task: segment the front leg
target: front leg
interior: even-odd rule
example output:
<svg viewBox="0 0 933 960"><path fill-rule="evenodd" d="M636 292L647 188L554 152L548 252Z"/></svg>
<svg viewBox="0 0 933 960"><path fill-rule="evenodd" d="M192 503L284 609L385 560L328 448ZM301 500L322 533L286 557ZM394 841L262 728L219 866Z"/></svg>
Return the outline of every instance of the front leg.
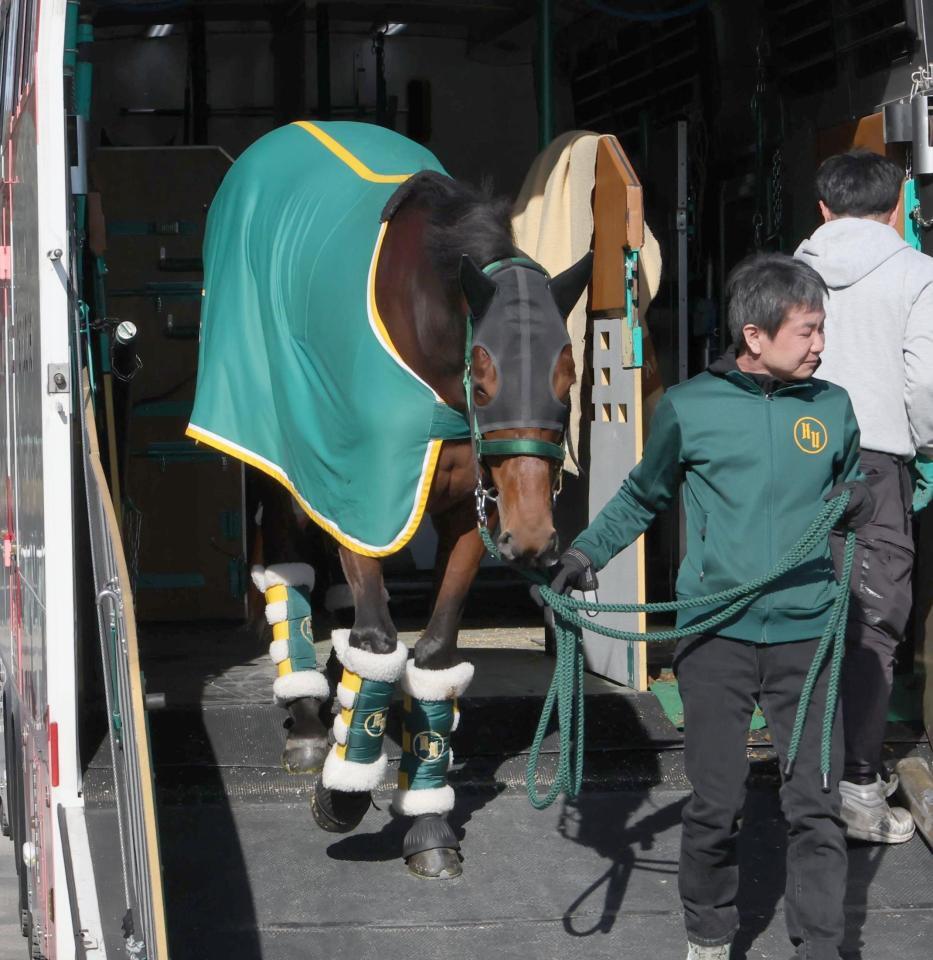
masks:
<svg viewBox="0 0 933 960"><path fill-rule="evenodd" d="M476 527L471 501L464 502L434 520L439 534L437 570L439 577L434 610L427 629L415 647L415 660L409 662L401 682L405 696L403 707L404 720L403 747L398 786L392 802L397 813L416 817L403 843L403 854L410 870L420 877L448 879L461 875L459 843L446 818L454 805L454 793L446 779L451 762L450 735L459 721L458 701L473 677L473 665L457 659L456 641L465 600L482 558L484 548Z"/></svg>
<svg viewBox="0 0 933 960"><path fill-rule="evenodd" d="M354 597L355 619L352 631L336 630L333 635L334 652L342 667L342 674L335 696L341 708L331 731L332 747L311 797L312 812L317 823L324 829L335 832L347 832L360 822L371 802L371 792L380 785L386 772L387 758L382 749L388 714L396 682L403 672L408 656L408 649L397 640L397 633L389 615L383 584L381 561L359 556L341 547L341 561Z"/></svg>
<svg viewBox="0 0 933 960"><path fill-rule="evenodd" d="M476 525L473 500L466 500L437 517L431 517L439 537L435 567L435 596L432 614L427 628L414 648L415 666L426 669L441 670L453 666L457 661L457 638L465 602L486 551ZM495 514L489 520L494 526Z"/></svg>
<svg viewBox="0 0 933 960"><path fill-rule="evenodd" d="M381 560L353 553L344 546L340 546L339 553L345 577L352 592L355 610L354 624L350 634L350 645L373 654L391 654L397 649L397 632L389 612L383 578Z"/></svg>

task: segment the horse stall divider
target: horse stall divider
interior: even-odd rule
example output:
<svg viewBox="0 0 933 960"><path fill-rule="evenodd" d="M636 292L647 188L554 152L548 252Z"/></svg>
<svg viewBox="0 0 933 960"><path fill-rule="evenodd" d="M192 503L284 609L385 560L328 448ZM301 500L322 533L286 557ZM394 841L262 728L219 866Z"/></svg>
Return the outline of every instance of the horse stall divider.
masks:
<svg viewBox="0 0 933 960"><path fill-rule="evenodd" d="M641 458L643 446L641 361L638 340L637 268L627 276L627 259L642 248L644 240L643 191L633 168L616 137L606 136L598 143L593 204L594 222L594 265L590 297L592 328L592 393L589 471L589 515L591 520L614 494L623 480ZM583 638L587 670L640 691L647 690L647 658L645 641L615 641L586 630ZM645 602L645 549L643 536L612 560L600 574L600 602ZM646 631L646 614L603 614L601 622L620 629Z"/></svg>

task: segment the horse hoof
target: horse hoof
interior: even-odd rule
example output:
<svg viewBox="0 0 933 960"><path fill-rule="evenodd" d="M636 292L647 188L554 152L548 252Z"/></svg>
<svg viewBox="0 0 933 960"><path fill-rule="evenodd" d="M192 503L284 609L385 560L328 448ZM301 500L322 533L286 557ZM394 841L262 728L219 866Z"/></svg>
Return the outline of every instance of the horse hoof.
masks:
<svg viewBox="0 0 933 960"><path fill-rule="evenodd" d="M460 845L454 832L448 823L445 816L440 814L426 814L416 817L403 842L403 856L410 872L419 877L430 879L454 879L462 874L461 857L459 853Z"/></svg>
<svg viewBox="0 0 933 960"><path fill-rule="evenodd" d="M288 731L282 758L283 767L289 774L308 774L320 772L329 749L327 730L320 718L321 701L311 697L302 697L291 701L286 705L290 715L285 724Z"/></svg>
<svg viewBox="0 0 933 960"><path fill-rule="evenodd" d="M407 865L410 872L419 878L444 880L458 878L462 873L461 859L457 850L449 848L435 848L409 856L407 860Z"/></svg>
<svg viewBox="0 0 933 960"><path fill-rule="evenodd" d="M367 792L349 792L330 790L324 786L319 776L315 781L310 798L310 804L313 817L320 828L328 832L339 833L347 833L359 825L372 802L371 794Z"/></svg>
<svg viewBox="0 0 933 960"><path fill-rule="evenodd" d="M288 736L282 756L282 764L287 773L295 775L320 773L329 750L329 745L326 738L301 738Z"/></svg>

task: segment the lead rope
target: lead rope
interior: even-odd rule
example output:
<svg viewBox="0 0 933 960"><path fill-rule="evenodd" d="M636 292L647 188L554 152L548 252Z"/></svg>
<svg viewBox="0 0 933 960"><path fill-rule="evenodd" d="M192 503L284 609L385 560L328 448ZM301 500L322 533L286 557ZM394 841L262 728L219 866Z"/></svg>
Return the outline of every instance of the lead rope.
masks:
<svg viewBox="0 0 933 960"><path fill-rule="evenodd" d="M542 575L521 571L526 578L538 584L542 598L555 614L556 665L528 757L526 784L530 804L538 810L549 806L561 792L574 799L580 792L583 778L584 737L583 653L582 634L583 627L612 639L658 641L675 640L707 632L744 609L766 592L765 588L802 563L812 550L825 539L843 514L851 495L845 490L826 505L798 541L766 575L730 589L703 597L660 603L591 603L552 591ZM785 778L792 775L811 702L813 689L831 647L832 655L821 741L821 770L822 790L829 792L832 730L837 704L849 601L849 582L854 559L855 535L850 531L846 535L843 568L831 613L802 688L784 770ZM596 613L670 612L717 605L729 604L722 609L688 628L675 628L649 634L618 629L580 618L580 611ZM541 747L556 705L558 718L559 758L553 783L544 798L536 790ZM485 523L479 525L479 533L488 552L497 559L502 559Z"/></svg>

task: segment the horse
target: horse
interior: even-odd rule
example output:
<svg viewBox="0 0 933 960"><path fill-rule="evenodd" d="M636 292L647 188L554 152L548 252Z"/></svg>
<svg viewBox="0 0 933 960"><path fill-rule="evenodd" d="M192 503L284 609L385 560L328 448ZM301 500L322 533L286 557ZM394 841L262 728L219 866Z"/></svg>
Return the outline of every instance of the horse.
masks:
<svg viewBox="0 0 933 960"><path fill-rule="evenodd" d="M283 760L292 772L318 772L310 794L313 818L325 830L344 833L359 825L387 769L382 740L396 682L403 690L403 749L394 812L414 818L401 846L409 870L422 877L450 879L462 873L460 843L446 819L455 801L447 779L450 734L459 719L457 704L474 670L457 652L457 636L464 603L485 552L478 523L497 529L496 544L504 561L541 570L555 562L559 545L552 514L562 463L574 364L564 321L590 281L591 255L553 278L514 246L507 200L449 177L428 152L392 132L358 123L303 124L314 142L290 134L252 156L241 156L243 189L223 183L209 217L205 253L205 288L198 389L189 433L261 468L285 486L309 516L338 540L340 563L354 600L353 628L334 632L334 649L343 671L335 692L337 712L329 732L320 716L332 690L317 666L307 627L313 578L305 565L277 563L254 570L254 581L265 594L274 639L269 651L277 665L276 696L292 715ZM400 369L433 403L413 502L377 544L352 526L396 470L393 443L404 443L403 419L388 387ZM382 557L409 537L425 512L438 534L433 610L412 656L398 639L383 584ZM305 318L328 293L308 294L309 268L326 280L360 249L366 255L367 321L359 320L362 340L374 333L383 351L352 347L340 339L350 321L319 322L310 334ZM345 219L321 213L321 190L338 194L347 184L340 210L383 201L374 253L368 240L308 254L290 253L282 228L300 248L297 232L312 212L323 221L308 232L334 236ZM321 369L349 353L343 367L364 367L361 384L346 384L341 373L323 387ZM275 417L304 429L304 444L267 440ZM238 415L246 424L236 436L228 405L237 403L243 383L263 381ZM368 158L377 162L418 167L411 175L376 173ZM312 430L304 421L324 401L335 410ZM321 149L338 157L325 186L321 183ZM267 314L261 336L251 330L257 312ZM261 278L276 269L286 278L270 286ZM347 288L331 302L349 311ZM347 423L328 441L327 432L345 414ZM355 430L369 438L358 456ZM295 478L311 459L306 486ZM250 339L251 347L230 345L238 336ZM315 405L295 399L307 388ZM288 322L287 332L270 333L268 328ZM260 218L243 228L242 217ZM295 349L295 362L280 355ZM337 492L327 502L327 483ZM354 436L341 444L342 429ZM267 541L267 551L285 548Z"/></svg>

